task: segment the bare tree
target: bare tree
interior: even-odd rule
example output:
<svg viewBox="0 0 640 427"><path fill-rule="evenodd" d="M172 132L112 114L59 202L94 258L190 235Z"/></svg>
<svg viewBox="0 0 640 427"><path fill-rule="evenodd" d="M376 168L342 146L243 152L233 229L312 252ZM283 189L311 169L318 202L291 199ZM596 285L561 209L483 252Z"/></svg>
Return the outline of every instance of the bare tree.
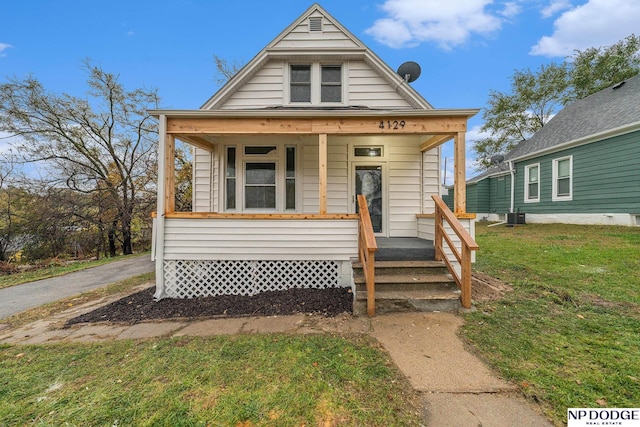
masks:
<svg viewBox="0 0 640 427"><path fill-rule="evenodd" d="M235 60L231 62L216 55L214 55L214 59L216 66L216 73L217 71L216 80L220 86L224 84L229 80L234 77L237 73L244 65L243 61Z"/></svg>
<svg viewBox="0 0 640 427"><path fill-rule="evenodd" d="M80 98L65 94L60 95L47 91L37 79L30 77L20 80L14 78L0 85L0 130L20 138L19 150L29 162L45 162L53 180L81 193L93 193L101 198L102 202L112 207L113 216L106 221L113 228L118 225L123 254L132 254L132 222L140 192L147 191L152 184L153 172L156 166L157 123L146 111L158 107L159 99L156 90L137 89L129 92L118 82L118 76L108 73L86 61L85 66L88 73L88 89L86 98Z"/></svg>

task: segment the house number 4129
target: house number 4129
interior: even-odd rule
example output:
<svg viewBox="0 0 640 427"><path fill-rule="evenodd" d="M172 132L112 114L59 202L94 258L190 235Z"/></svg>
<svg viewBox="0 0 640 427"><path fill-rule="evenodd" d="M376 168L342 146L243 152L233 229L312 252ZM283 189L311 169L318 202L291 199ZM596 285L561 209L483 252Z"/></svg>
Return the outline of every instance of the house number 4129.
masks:
<svg viewBox="0 0 640 427"><path fill-rule="evenodd" d="M403 129L405 125L405 121L404 120L400 120L400 121L396 120L392 121L388 120L387 121L381 120L379 124L379 128L382 129L390 129L394 130Z"/></svg>

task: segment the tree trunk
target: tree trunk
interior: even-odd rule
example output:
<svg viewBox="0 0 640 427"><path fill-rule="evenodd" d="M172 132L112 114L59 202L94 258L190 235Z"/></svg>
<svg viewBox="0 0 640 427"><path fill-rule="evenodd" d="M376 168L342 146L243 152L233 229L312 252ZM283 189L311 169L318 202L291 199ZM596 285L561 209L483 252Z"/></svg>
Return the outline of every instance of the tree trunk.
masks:
<svg viewBox="0 0 640 427"><path fill-rule="evenodd" d="M121 220L122 228L121 226L122 238L122 245L123 255L129 255L133 253L132 248L131 224L130 219L123 218Z"/></svg>
<svg viewBox="0 0 640 427"><path fill-rule="evenodd" d="M109 226L108 233L109 258L110 257L114 257L117 255L116 252L116 231L117 223L115 220L110 228Z"/></svg>

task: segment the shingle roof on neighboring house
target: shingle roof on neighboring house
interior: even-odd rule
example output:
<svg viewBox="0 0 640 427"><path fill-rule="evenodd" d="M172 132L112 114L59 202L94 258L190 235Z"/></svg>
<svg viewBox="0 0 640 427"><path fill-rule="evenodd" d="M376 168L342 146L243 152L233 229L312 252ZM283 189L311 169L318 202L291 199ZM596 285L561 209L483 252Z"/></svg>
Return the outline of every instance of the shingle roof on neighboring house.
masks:
<svg viewBox="0 0 640 427"><path fill-rule="evenodd" d="M550 149L560 145L627 126L636 123L640 123L640 74L634 77L588 96L573 103L564 108L528 140L523 141L517 145L505 156L506 160L513 160Z"/></svg>
<svg viewBox="0 0 640 427"><path fill-rule="evenodd" d="M483 179L491 176L500 175L509 172L509 167L507 162L502 162L498 164L493 166L492 166L486 170L475 176L466 181L468 185L469 184L477 183Z"/></svg>
<svg viewBox="0 0 640 427"><path fill-rule="evenodd" d="M563 109L529 139L518 143L505 157L504 162L491 167L467 181L468 184L476 183L488 177L503 174L509 170L508 161L531 156L575 141L579 141L593 135L598 135L637 124L640 130L640 74L625 81L588 96L573 103Z"/></svg>

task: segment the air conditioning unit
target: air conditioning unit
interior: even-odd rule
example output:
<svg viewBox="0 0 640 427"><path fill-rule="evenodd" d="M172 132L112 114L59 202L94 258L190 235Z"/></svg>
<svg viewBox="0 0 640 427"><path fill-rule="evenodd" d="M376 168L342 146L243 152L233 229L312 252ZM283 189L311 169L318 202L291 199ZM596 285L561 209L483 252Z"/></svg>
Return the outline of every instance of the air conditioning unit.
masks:
<svg viewBox="0 0 640 427"><path fill-rule="evenodd" d="M525 219L525 213L522 213L518 212L516 213L508 213L507 216L507 226L522 225L526 224Z"/></svg>

